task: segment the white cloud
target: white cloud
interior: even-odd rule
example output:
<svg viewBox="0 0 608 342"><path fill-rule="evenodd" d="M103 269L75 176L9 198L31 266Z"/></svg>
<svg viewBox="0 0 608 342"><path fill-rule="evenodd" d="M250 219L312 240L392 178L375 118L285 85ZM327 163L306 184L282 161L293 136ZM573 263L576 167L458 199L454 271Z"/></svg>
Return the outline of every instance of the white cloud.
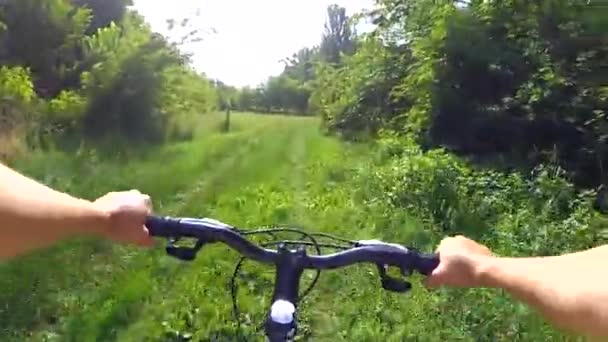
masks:
<svg viewBox="0 0 608 342"><path fill-rule="evenodd" d="M204 41L185 47L186 51L194 53L193 60L196 68L213 78L218 78L226 83L238 86L250 85L254 86L264 81L268 76L280 73L283 67L279 61L305 46L312 46L319 43L322 35L327 6L333 3L343 6L351 13L371 6L373 0L262 0L258 1L246 0L175 0L166 2L155 0L135 0L135 9L143 15L156 31L167 34L166 20L171 18L180 19L184 17L192 17L191 26L204 30L214 28L218 33L204 35ZM200 9L200 17L193 16ZM175 32L170 35L177 38Z"/></svg>

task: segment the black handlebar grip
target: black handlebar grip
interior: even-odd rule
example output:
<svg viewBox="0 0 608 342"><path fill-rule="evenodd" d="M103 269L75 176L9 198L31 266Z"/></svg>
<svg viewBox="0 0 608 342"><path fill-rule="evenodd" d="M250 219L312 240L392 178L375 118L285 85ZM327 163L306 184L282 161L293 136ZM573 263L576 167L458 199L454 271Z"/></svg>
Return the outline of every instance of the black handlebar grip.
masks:
<svg viewBox="0 0 608 342"><path fill-rule="evenodd" d="M436 254L420 254L417 261L416 269L422 274L427 276L431 274L438 266L440 262L439 255L435 253Z"/></svg>
<svg viewBox="0 0 608 342"><path fill-rule="evenodd" d="M149 232L151 236L158 237L173 237L178 235L179 229L179 224L178 220L172 218L166 217L152 216L148 216L146 220L145 225Z"/></svg>

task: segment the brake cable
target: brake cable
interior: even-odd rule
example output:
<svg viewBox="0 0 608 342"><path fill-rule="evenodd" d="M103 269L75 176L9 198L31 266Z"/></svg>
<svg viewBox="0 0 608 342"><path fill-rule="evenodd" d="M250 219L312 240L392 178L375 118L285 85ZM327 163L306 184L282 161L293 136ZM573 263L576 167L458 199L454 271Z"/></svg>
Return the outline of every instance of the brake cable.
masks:
<svg viewBox="0 0 608 342"><path fill-rule="evenodd" d="M300 229L283 227L277 227L273 228L265 228L254 230L237 230L244 236L250 236L267 234L273 237L273 241L260 243L260 246L265 247L277 246L281 244L288 245L313 247L317 255L321 255L321 248L330 248L338 250L346 250L354 246L356 243L355 241L342 238L326 233L309 233ZM241 257L236 265L231 278L231 291L233 315L237 323L237 328L241 334L242 332L240 314L237 295L238 289L237 278L247 257ZM286 233L284 232L301 234L303 238L309 239L311 241L297 240L281 240L277 239L275 233ZM316 285L320 277L321 270L316 270L315 276L312 282L308 287L299 297L299 301L302 301L312 290ZM339 245L335 243L319 243L315 237L319 237L333 240L337 242L347 243L350 245Z"/></svg>

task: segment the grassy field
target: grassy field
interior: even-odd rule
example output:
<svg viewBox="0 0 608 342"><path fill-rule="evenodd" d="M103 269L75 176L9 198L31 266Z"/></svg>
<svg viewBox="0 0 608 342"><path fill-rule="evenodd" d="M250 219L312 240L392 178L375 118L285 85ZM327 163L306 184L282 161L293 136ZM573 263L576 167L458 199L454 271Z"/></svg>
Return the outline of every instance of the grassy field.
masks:
<svg viewBox="0 0 608 342"><path fill-rule="evenodd" d="M429 250L437 238L425 229L430 223L409 211L371 201L375 190L365 187L365 175L373 174L377 161L372 146L348 144L320 134L318 121L314 118L267 116L238 113L233 116L233 129L227 133L219 131L220 121L209 122L192 141L168 146L138 158L97 156L90 153L33 155L18 162L16 167L34 177L58 188L89 198L114 190L136 188L152 195L159 214L215 218L240 227L253 227L279 224L300 226L308 230L331 232L354 239L380 238ZM232 315L229 281L238 255L224 246L206 246L194 263L184 263L165 256L162 240L154 250L147 251L95 241L72 241L53 249L0 265L0 341L236 341L240 335ZM318 341L419 341L538 340L573 340L548 327L532 313L498 292L480 291L471 293L443 290L432 293L421 287L417 277L413 278L414 290L405 296L382 291L375 269L367 265L323 273L319 284L301 306L300 325L302 339ZM243 329L246 340L255 341L263 336L257 332L269 303L273 275L270 269L251 263L245 263L246 274L239 282ZM486 305L485 315L473 315L479 305ZM311 281L312 274L305 274L304 285Z"/></svg>

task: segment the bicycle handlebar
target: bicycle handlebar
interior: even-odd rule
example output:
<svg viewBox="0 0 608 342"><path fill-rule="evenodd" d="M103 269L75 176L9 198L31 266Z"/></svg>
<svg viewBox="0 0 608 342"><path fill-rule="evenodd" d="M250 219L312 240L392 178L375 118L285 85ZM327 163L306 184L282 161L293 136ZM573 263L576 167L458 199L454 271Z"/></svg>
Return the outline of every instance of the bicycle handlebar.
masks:
<svg viewBox="0 0 608 342"><path fill-rule="evenodd" d="M244 257L268 264L274 264L276 271L275 285L273 292L273 302L265 326L268 341L273 342L293 341L296 331L295 309L301 298L298 293L300 279L304 269L317 269L317 276L308 290L314 286L321 270L338 268L364 262L375 263L380 273L382 287L386 290L398 292L407 292L412 284L390 277L386 272L387 265L399 267L403 275L409 275L413 270L428 276L439 264L438 254L424 254L397 244L386 243L378 240L355 241L333 238L348 243L348 247L339 247L343 251L327 255L306 255L306 249L291 250L285 247L290 241L283 241L275 251L255 245L244 236L256 233L283 231L294 231L310 237L319 252L319 246L311 234L292 229L274 229L259 231L244 231L212 219L181 218L149 216L145 224L151 236L168 238L170 242L167 248L168 253L183 260L192 260L200 248L206 243L222 242L238 252ZM194 238L198 240L194 248L175 247L174 242L181 237ZM234 281L240 265L240 261L233 276L233 310L238 321L238 311L236 301ZM296 244L306 244L301 241L295 241ZM330 237L326 234L316 234Z"/></svg>
<svg viewBox="0 0 608 342"><path fill-rule="evenodd" d="M368 262L399 267L403 271L416 271L424 275L428 275L440 264L437 254L424 254L397 244L392 244L374 240L369 241L358 241L354 247L345 251L327 255L306 255L303 262L303 268L321 270L338 268L348 266L357 263ZM190 237L209 242L220 242L224 243L248 258L268 264L276 264L279 259L279 252L259 247L250 242L231 226L215 220L208 219L177 218L150 216L145 223L152 236L170 238Z"/></svg>

